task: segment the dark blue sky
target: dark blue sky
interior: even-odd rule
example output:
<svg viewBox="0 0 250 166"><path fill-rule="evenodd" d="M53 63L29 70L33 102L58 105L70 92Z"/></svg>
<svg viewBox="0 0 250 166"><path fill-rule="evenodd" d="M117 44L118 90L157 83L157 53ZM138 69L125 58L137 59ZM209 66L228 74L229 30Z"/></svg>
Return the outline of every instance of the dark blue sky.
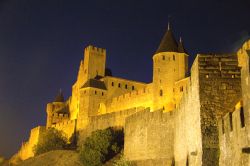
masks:
<svg viewBox="0 0 250 166"><path fill-rule="evenodd" d="M0 128L0 155L9 156L16 152L22 141L27 139L31 128L40 125L45 125L46 114L45 109L47 103L53 100L61 87L68 98L71 92L71 85L75 81L80 61L83 57L83 48L90 44L107 49L107 66L112 69L113 75L135 80L150 82L152 78L152 56L158 45L166 29L169 15L171 19L172 28L177 38L182 37L192 60L197 53L210 53L233 52L243 40L249 37L250 27L250 0L238 0L234 2L227 0L177 0L173 1L163 0L90 0L15 0L0 0Z"/></svg>

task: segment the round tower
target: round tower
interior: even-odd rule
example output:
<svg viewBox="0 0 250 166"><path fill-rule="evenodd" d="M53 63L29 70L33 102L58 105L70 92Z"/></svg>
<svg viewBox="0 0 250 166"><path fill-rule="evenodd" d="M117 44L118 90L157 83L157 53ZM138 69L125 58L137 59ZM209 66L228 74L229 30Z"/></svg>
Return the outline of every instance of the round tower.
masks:
<svg viewBox="0 0 250 166"><path fill-rule="evenodd" d="M177 43L170 27L168 24L168 28L162 39L158 48L153 57L153 85L154 89L153 96L153 111L161 109L165 111L172 111L175 107L174 96L174 86L175 82L180 80L186 77L188 69L188 61L187 63L188 56L184 48L182 40L178 43Z"/></svg>

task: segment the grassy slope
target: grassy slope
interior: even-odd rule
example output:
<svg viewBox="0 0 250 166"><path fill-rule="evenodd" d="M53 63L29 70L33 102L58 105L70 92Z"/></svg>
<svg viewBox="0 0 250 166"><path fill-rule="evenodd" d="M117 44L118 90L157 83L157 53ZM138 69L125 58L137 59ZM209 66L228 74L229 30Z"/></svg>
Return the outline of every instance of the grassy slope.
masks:
<svg viewBox="0 0 250 166"><path fill-rule="evenodd" d="M19 166L83 166L80 162L78 157L79 157L77 152L69 150L57 150L55 151L51 151L33 158L28 159L17 165Z"/></svg>

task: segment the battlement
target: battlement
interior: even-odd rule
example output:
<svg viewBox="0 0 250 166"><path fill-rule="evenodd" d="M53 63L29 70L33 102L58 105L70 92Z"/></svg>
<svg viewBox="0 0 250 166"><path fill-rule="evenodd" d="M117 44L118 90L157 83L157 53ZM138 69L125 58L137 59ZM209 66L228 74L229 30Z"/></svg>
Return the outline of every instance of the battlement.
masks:
<svg viewBox="0 0 250 166"><path fill-rule="evenodd" d="M70 141L70 140L75 132L76 122L76 120L70 120L66 121L60 122L56 124L51 125L53 126L52 127L58 130L63 132L68 140Z"/></svg>
<svg viewBox="0 0 250 166"><path fill-rule="evenodd" d="M207 78L217 78L215 77L224 78L240 78L241 76L241 69L242 68L238 67L238 60L236 55L216 55L218 54L212 55L204 55L200 54L198 55L199 59L199 73L203 75Z"/></svg>
<svg viewBox="0 0 250 166"><path fill-rule="evenodd" d="M141 106L146 107L150 107L152 106L152 102L151 100L152 96L152 92L153 90L151 84L149 84L149 85L143 88L137 90L131 91L127 93L121 95L107 100L107 112L114 112L117 110L121 110L128 109L134 107L139 107Z"/></svg>
<svg viewBox="0 0 250 166"><path fill-rule="evenodd" d="M52 125L52 127L56 128L60 127L64 127L70 125L75 124L75 120L67 120L69 121L65 121L57 123Z"/></svg>
<svg viewBox="0 0 250 166"><path fill-rule="evenodd" d="M249 149L248 136L248 124L246 114L247 116L247 110L243 110L243 104L239 101L234 108L233 112L228 113L219 120L219 134L220 148L221 154L220 161L220 165L238 165L238 163L241 163L241 159L244 155L249 155L249 151L244 151L245 149Z"/></svg>
<svg viewBox="0 0 250 166"><path fill-rule="evenodd" d="M69 118L69 115L65 113L53 113L52 116L55 117L64 118L62 117L66 118Z"/></svg>
<svg viewBox="0 0 250 166"><path fill-rule="evenodd" d="M85 50L86 51L100 53L104 54L102 53L106 54L106 49L102 48L95 47L95 46L90 45L86 47Z"/></svg>

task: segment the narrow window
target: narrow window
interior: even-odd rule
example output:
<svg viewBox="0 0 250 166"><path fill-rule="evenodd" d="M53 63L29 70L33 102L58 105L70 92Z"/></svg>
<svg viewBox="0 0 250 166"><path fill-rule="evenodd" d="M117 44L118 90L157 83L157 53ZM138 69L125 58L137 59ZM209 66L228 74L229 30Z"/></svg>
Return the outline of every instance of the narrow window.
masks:
<svg viewBox="0 0 250 166"><path fill-rule="evenodd" d="M136 87L132 86L132 90L136 89L134 88Z"/></svg>
<svg viewBox="0 0 250 166"><path fill-rule="evenodd" d="M112 82L111 85L114 86L114 82Z"/></svg>
<svg viewBox="0 0 250 166"><path fill-rule="evenodd" d="M121 86L120 82L118 85L119 89Z"/></svg>
<svg viewBox="0 0 250 166"><path fill-rule="evenodd" d="M104 95L103 91L102 93L102 97Z"/></svg>
<svg viewBox="0 0 250 166"><path fill-rule="evenodd" d="M223 135L225 133L224 124L224 120L222 116L222 131Z"/></svg>
<svg viewBox="0 0 250 166"><path fill-rule="evenodd" d="M163 54L162 59L163 60L165 60L165 56Z"/></svg>
<svg viewBox="0 0 250 166"><path fill-rule="evenodd" d="M187 155L186 166L189 166L189 157Z"/></svg>
<svg viewBox="0 0 250 166"><path fill-rule="evenodd" d="M240 114L241 126L242 128L245 127L245 123L244 114L244 110L242 106L240 110Z"/></svg>
<svg viewBox="0 0 250 166"><path fill-rule="evenodd" d="M87 72L86 68L84 71L85 75Z"/></svg>
<svg viewBox="0 0 250 166"><path fill-rule="evenodd" d="M175 62L175 55L173 55L173 59Z"/></svg>
<svg viewBox="0 0 250 166"><path fill-rule="evenodd" d="M233 125L232 112L229 112L229 117L230 127L230 131L233 131Z"/></svg>
<svg viewBox="0 0 250 166"><path fill-rule="evenodd" d="M206 74L206 78L209 78L209 76L210 75Z"/></svg>
<svg viewBox="0 0 250 166"><path fill-rule="evenodd" d="M163 90L160 90L160 96L163 96Z"/></svg>
<svg viewBox="0 0 250 166"><path fill-rule="evenodd" d="M128 87L126 83L125 88L126 90Z"/></svg>
<svg viewBox="0 0 250 166"><path fill-rule="evenodd" d="M180 92L183 92L183 86L180 87Z"/></svg>
<svg viewBox="0 0 250 166"><path fill-rule="evenodd" d="M97 94L97 91L95 91L95 94Z"/></svg>

